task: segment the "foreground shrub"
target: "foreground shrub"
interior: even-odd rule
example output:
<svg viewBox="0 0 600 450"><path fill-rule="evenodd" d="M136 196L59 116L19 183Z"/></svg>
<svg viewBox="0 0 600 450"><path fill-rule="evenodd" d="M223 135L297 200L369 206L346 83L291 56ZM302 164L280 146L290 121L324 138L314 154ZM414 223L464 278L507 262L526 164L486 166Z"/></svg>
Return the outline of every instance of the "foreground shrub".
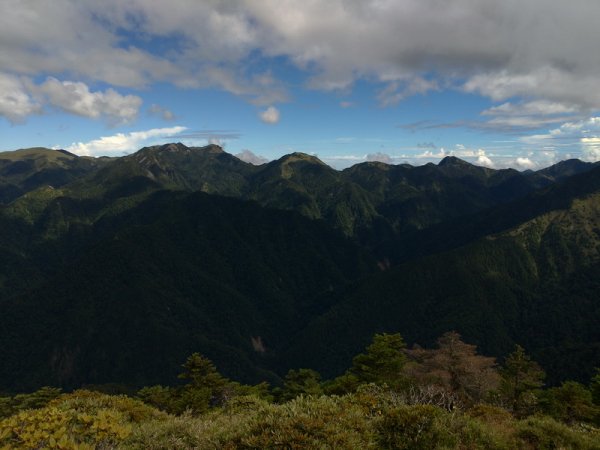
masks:
<svg viewBox="0 0 600 450"><path fill-rule="evenodd" d="M580 449L584 450L591 449L600 450L600 430L591 428L587 430L576 430L549 417L531 417L522 421L518 425L517 436L531 448L542 449Z"/></svg>
<svg viewBox="0 0 600 450"><path fill-rule="evenodd" d="M0 419L8 417L18 412L23 410L40 408L45 406L52 400L58 397L62 389L50 387L43 387L32 393L24 394L18 394L12 397L0 397Z"/></svg>
<svg viewBox="0 0 600 450"><path fill-rule="evenodd" d="M592 393L581 384L573 381L568 381L563 383L560 387L551 388L544 392L542 396L542 406L544 413L558 420L571 424L578 422L592 422L598 413L598 408L593 404L592 397Z"/></svg>
<svg viewBox="0 0 600 450"><path fill-rule="evenodd" d="M64 410L57 407L46 407L42 409L23 411L0 422L0 446L7 448L47 448L78 449L95 448L99 446L110 447L125 439L131 433L131 427L124 414L106 409L99 410L93 415L82 413L75 410Z"/></svg>
<svg viewBox="0 0 600 450"><path fill-rule="evenodd" d="M118 445L131 434L133 425L140 422L165 417L161 413L139 401L123 396L112 396L86 391L77 391L71 394L64 394L49 402L48 406L40 409L22 411L0 422L0 447L15 448L59 448L64 449L111 448Z"/></svg>
<svg viewBox="0 0 600 450"><path fill-rule="evenodd" d="M443 414L442 410L436 407L429 405L419 405L415 406L405 406L388 410L379 422L376 427L378 434L378 440L381 445L386 448L399 449L431 449L444 438L435 425L436 418Z"/></svg>

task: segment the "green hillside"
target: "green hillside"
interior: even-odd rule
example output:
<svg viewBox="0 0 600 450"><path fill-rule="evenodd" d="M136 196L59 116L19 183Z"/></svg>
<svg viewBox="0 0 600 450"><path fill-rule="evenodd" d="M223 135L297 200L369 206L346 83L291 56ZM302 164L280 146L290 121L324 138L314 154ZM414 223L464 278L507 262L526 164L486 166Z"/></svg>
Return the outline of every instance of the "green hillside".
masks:
<svg viewBox="0 0 600 450"><path fill-rule="evenodd" d="M525 346L544 367L552 384L567 379L586 380L599 363L598 308L600 168L580 161L567 161L535 173L487 169L450 157L439 163L415 167L369 162L338 172L311 155L296 153L257 167L245 163L216 146L198 147L171 144L144 148L129 156L99 160L46 149L32 149L0 154L2 179L19 189L0 209L0 375L0 390L29 390L49 383L66 387L110 383L139 386L171 379L183 357L199 350L219 364L225 374L240 380L279 382L290 367L314 367L328 377L339 374L375 332L401 332L407 341L430 344L441 334L454 328L489 355L504 356L517 343ZM57 170L62 171L61 182L26 183L31 178L48 181Z"/></svg>
<svg viewBox="0 0 600 450"><path fill-rule="evenodd" d="M9 152L0 152L0 204L7 204L29 191L45 186L60 187L98 169L108 162L111 158L94 158L80 157L63 150L52 150L44 148L30 148Z"/></svg>
<svg viewBox="0 0 600 450"><path fill-rule="evenodd" d="M322 309L316 297L372 270L375 265L357 246L320 223L310 221L297 214L262 208L256 204L198 193L194 194L160 191L133 208L86 225L75 221L85 209L86 203L61 198L51 204L66 227L59 239L40 239L32 245L26 258L16 252L10 255L19 262L6 268L12 271L10 278L22 280L19 284L5 278L0 303L1 356L4 362L0 371L0 384L6 388L29 388L49 383L66 386L112 382L137 385L170 378L183 356L197 350L205 352L221 364L225 372L240 379L253 380L274 377L261 370L294 330L299 330L310 315ZM5 253L10 254L10 243L5 243ZM35 234L35 223L30 236Z"/></svg>
<svg viewBox="0 0 600 450"><path fill-rule="evenodd" d="M499 211L528 209L534 217L502 232L491 234L447 252L437 253L430 248L429 256L407 262L359 281L339 294L339 300L328 312L317 318L297 337L289 351L288 359L331 375L347 365L350 357L376 332L401 332L407 341L429 343L444 331L457 330L488 354L504 355L517 343L525 345L547 370L554 382L567 377L588 379L600 360L600 343L597 325L600 321L600 307L598 303L600 258L600 173L597 169L521 202L487 213L474 230L485 230L483 223L498 226L498 222L490 221ZM446 237L466 232L461 228L447 231ZM537 207L550 211L535 216ZM517 212L511 221L519 217Z"/></svg>

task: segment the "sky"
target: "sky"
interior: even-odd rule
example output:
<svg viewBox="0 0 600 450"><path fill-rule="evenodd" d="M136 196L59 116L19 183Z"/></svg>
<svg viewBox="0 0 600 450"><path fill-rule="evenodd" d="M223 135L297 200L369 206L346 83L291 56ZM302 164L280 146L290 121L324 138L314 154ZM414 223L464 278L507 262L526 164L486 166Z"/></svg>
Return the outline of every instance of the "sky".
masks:
<svg viewBox="0 0 600 450"><path fill-rule="evenodd" d="M194 147L213 143L249 162L258 163L297 151L313 154L338 169L369 160L397 163L424 164L452 155L479 165L497 168L538 169L568 158L600 161L600 0L583 0L163 0L1 0L0 5L0 151L39 146L65 149L83 156L124 156L145 146L177 141Z"/></svg>

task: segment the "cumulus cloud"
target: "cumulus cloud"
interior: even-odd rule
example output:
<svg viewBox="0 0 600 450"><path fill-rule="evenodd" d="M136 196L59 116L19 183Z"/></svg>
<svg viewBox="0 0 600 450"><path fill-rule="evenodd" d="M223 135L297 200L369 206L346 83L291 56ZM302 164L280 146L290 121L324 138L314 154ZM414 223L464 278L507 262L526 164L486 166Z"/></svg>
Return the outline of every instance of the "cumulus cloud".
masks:
<svg viewBox="0 0 600 450"><path fill-rule="evenodd" d="M517 157L515 161L516 166L521 169L532 169L537 166L536 165L530 158L524 157Z"/></svg>
<svg viewBox="0 0 600 450"><path fill-rule="evenodd" d="M102 118L113 124L123 124L133 121L137 116L142 100L139 96L132 95L122 95L110 88L105 91L92 92L84 82L60 81L55 78L49 77L45 82L35 85L30 78L18 77L4 73L0 73L0 115L14 123L23 122L29 115L42 113L49 107L54 107L71 114L97 119Z"/></svg>
<svg viewBox="0 0 600 450"><path fill-rule="evenodd" d="M280 118L280 113L278 109L273 106L269 106L266 110L260 112L259 115L261 121L267 124L276 124L279 122Z"/></svg>
<svg viewBox="0 0 600 450"><path fill-rule="evenodd" d="M494 154L489 154L485 149L479 148L469 148L462 144L456 144L453 149L447 149L442 147L437 150L434 146L431 150L426 150L420 153L412 154L404 154L398 157L411 163L422 164L426 162L436 162L446 157L451 156L459 158L476 165L491 168L495 168L514 167L514 161L510 160L501 160Z"/></svg>
<svg viewBox="0 0 600 450"><path fill-rule="evenodd" d="M234 155L239 159L245 162L255 165L260 165L268 162L268 159L261 156L254 154L251 150L246 149L241 152Z"/></svg>
<svg viewBox="0 0 600 450"><path fill-rule="evenodd" d="M449 86L484 95L503 103L516 96L573 105L580 110L600 109L600 60L591 56L596 54L600 35L597 19L600 15L600 2L581 0L570 2L550 0L505 1L487 0L456 0L444 3L444 14L439 14L440 0L314 0L306 2L284 0L200 2L188 0L161 2L131 0L27 2L7 0L0 3L0 70L17 75L53 74L58 77L65 73L105 82L116 86L139 87L159 80L190 87L219 87L263 106L277 103L288 97L285 85L267 74L258 74L247 68L246 62L257 54L267 58L285 58L308 75L307 85L318 89L345 89L360 79L378 82L384 86L380 94L381 104L392 104L407 96ZM160 45L150 46L143 43L169 39L169 53ZM132 33L145 38L138 41L126 40Z"/></svg>
<svg viewBox="0 0 600 450"><path fill-rule="evenodd" d="M91 92L86 84L81 82L61 81L54 78L48 78L45 82L32 88L34 93L43 97L44 102L73 114L90 118L104 118L114 124L123 124L133 121L137 116L142 101L140 97L132 95L122 95L110 88L103 92Z"/></svg>
<svg viewBox="0 0 600 450"><path fill-rule="evenodd" d="M18 77L0 72L0 116L4 117L12 123L19 123L23 121L30 115L40 113L42 109L40 104L31 98L22 80Z"/></svg>
<svg viewBox="0 0 600 450"><path fill-rule="evenodd" d="M125 133L119 133L109 136L102 137L88 142L78 142L70 145L65 149L80 156L120 156L135 151L144 146L165 141L174 137L186 130L186 127L180 126L175 127L154 129Z"/></svg>
<svg viewBox="0 0 600 450"><path fill-rule="evenodd" d="M490 168L496 167L494 163L489 157L482 154L478 156L475 162L476 165L482 166Z"/></svg>
<svg viewBox="0 0 600 450"><path fill-rule="evenodd" d="M544 134L537 134L522 137L520 141L532 149L552 150L561 149L573 156L578 157L583 160L593 162L600 160L600 149L598 145L600 138L600 117L590 117L588 119L565 123L557 128L552 129Z"/></svg>

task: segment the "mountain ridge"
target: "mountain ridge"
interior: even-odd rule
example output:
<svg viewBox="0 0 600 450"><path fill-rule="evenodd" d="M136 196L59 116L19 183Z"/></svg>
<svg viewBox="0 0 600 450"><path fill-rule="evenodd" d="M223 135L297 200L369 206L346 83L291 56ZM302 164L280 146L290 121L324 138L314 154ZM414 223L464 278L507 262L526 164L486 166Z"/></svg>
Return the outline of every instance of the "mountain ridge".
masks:
<svg viewBox="0 0 600 450"><path fill-rule="evenodd" d="M41 183L21 192L0 209L0 356L6 363L0 375L0 388L29 389L51 381L65 386L120 381L132 385L159 382L173 375L187 352L203 351L231 376L246 380L278 382L287 369L304 365L334 376L375 332L400 331L407 341L425 343L454 328L495 356L503 356L515 342L524 345L548 370L552 383L568 377L584 380L597 356L598 339L592 325L599 315L594 301L598 288L600 166L573 160L533 173L482 168L452 157L437 165L412 166L367 162L337 172L312 155L296 153L259 166L246 163L216 146L190 147L177 143L144 148L132 155L95 161L58 151L36 148L29 152L43 163L0 175L0 182L8 184L36 176L42 179L56 168L53 161L85 165L60 167L66 183ZM4 168L23 160L13 155L0 161ZM258 353L252 344L260 337L265 353ZM156 351L145 352L144 342L152 343ZM18 387L13 374L23 378ZM177 356L168 352L177 345Z"/></svg>

